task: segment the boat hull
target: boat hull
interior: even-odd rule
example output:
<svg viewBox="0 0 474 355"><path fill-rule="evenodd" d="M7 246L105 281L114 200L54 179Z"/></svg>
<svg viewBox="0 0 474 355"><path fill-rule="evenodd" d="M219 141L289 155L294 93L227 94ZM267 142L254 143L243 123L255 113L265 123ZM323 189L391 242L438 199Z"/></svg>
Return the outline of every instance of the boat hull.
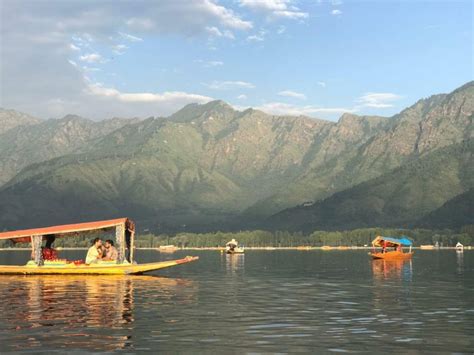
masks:
<svg viewBox="0 0 474 355"><path fill-rule="evenodd" d="M235 248L232 250L228 249L227 248L225 252L228 254L243 254L245 252L244 248Z"/></svg>
<svg viewBox="0 0 474 355"><path fill-rule="evenodd" d="M52 266L47 265L43 266L18 266L0 265L0 274L42 275L40 274L49 275L55 274L62 275L80 274L85 275L135 275L170 267L195 261L199 259L199 257L186 257L186 258L174 260L142 264L124 264L120 265L114 264L108 264L76 265L72 263L64 265Z"/></svg>
<svg viewBox="0 0 474 355"><path fill-rule="evenodd" d="M381 253L382 252L376 253L369 253L370 256L374 259L395 260L404 260L409 259L413 256L413 252L405 253L397 251L389 251L391 252Z"/></svg>

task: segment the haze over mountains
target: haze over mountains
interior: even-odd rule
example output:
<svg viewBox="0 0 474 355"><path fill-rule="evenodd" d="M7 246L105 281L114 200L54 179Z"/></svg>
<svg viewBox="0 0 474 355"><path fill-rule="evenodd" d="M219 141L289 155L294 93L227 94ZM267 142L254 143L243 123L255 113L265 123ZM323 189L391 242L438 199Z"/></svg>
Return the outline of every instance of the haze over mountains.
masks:
<svg viewBox="0 0 474 355"><path fill-rule="evenodd" d="M251 109L240 112L220 100L203 105L191 104L167 118L150 118L142 120L113 119L96 122L70 115L58 120L42 120L11 110L0 110L0 229L62 223L127 215L137 220L140 226L156 231L262 228L299 230L355 228L365 226L392 226L429 225L456 227L473 222L472 191L474 186L473 151L474 83L470 82L449 94L436 95L420 101L393 117L363 116L344 114L337 123L305 117L273 116ZM454 222L452 209L462 210Z"/></svg>

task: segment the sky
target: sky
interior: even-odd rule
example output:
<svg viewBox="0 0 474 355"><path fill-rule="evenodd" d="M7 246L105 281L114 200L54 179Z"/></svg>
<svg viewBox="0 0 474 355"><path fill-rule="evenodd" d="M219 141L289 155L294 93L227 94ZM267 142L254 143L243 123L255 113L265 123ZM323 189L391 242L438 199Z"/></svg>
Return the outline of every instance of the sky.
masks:
<svg viewBox="0 0 474 355"><path fill-rule="evenodd" d="M58 118L70 113L90 118L167 116L189 103L203 103L216 99L224 100L237 109L253 107L272 114L301 115L336 120L344 113L391 116L421 99L437 93L447 93L473 79L473 1L425 1L273 0L183 0L137 1L119 0L102 1L78 0L0 0L0 107L22 111L43 118Z"/></svg>

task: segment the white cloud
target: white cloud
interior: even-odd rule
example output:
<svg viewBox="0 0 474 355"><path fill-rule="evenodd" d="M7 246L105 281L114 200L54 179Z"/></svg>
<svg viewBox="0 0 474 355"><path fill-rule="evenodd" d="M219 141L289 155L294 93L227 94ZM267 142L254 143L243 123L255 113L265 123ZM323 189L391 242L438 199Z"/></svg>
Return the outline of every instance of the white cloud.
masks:
<svg viewBox="0 0 474 355"><path fill-rule="evenodd" d="M129 34L123 32L119 32L119 34L122 38L131 42L139 42L143 41L143 39L139 37Z"/></svg>
<svg viewBox="0 0 474 355"><path fill-rule="evenodd" d="M308 18L309 14L305 12L293 11L276 11L272 13L274 16L279 17L291 19L304 19Z"/></svg>
<svg viewBox="0 0 474 355"><path fill-rule="evenodd" d="M243 81L214 81L208 84L204 83L203 85L204 85L211 89L218 90L228 90L240 88L251 89L255 88L255 85L251 83Z"/></svg>
<svg viewBox="0 0 474 355"><path fill-rule="evenodd" d="M211 101L211 97L195 94L191 94L184 92L165 92L160 94L156 93L123 93L116 89L112 88L108 88L99 83L88 84L87 93L99 97L107 98L129 103L160 103L179 102L180 104L193 103L205 103Z"/></svg>
<svg viewBox="0 0 474 355"><path fill-rule="evenodd" d="M99 68L93 67L83 66L82 68L84 72L97 72L102 70Z"/></svg>
<svg viewBox="0 0 474 355"><path fill-rule="evenodd" d="M195 60L196 63L198 63L202 64L203 67L208 68L222 66L225 64L221 61L213 60L215 61L210 60L212 61L199 60Z"/></svg>
<svg viewBox="0 0 474 355"><path fill-rule="evenodd" d="M331 14L334 15L341 15L342 13L342 11L337 9L335 9L331 11Z"/></svg>
<svg viewBox="0 0 474 355"><path fill-rule="evenodd" d="M288 97L297 99L304 100L306 99L306 95L304 95L304 94L289 90L283 90L285 91L281 91L277 94L280 96Z"/></svg>
<svg viewBox="0 0 474 355"><path fill-rule="evenodd" d="M74 51L80 51L81 49L75 45L71 43L70 45L69 43L69 48Z"/></svg>
<svg viewBox="0 0 474 355"><path fill-rule="evenodd" d="M294 5L294 1L290 0L240 0L239 2L241 7L245 7L255 11L258 11L266 14L270 18L304 19L309 16L307 12L300 11L300 9Z"/></svg>
<svg viewBox="0 0 474 355"><path fill-rule="evenodd" d="M222 31L218 28L214 26L210 26L206 27L206 29L207 33L212 37L221 38L235 39L235 37L233 33L229 30L224 30Z"/></svg>
<svg viewBox="0 0 474 355"><path fill-rule="evenodd" d="M115 54L120 55L124 54L126 50L128 47L126 45L122 44L112 45L112 50Z"/></svg>
<svg viewBox="0 0 474 355"><path fill-rule="evenodd" d="M79 57L80 60L89 63L103 63L107 61L100 55L101 54L96 53L89 53Z"/></svg>
<svg viewBox="0 0 474 355"><path fill-rule="evenodd" d="M356 102L358 102L360 107L377 108L389 108L394 107L393 102L401 99L401 96L391 93L366 93L357 99Z"/></svg>
<svg viewBox="0 0 474 355"><path fill-rule="evenodd" d="M266 31L262 30L260 30L257 34L251 35L247 37L247 41L254 42L260 42L265 40Z"/></svg>
<svg viewBox="0 0 474 355"><path fill-rule="evenodd" d="M156 103L135 103L117 99L104 106L104 97L86 94L89 83L85 77L97 66L98 57L84 57L90 54L104 54L102 47L123 52L121 47L111 48L122 44L132 47L134 40L137 44L145 39L164 35L175 36L196 41L202 40L204 45L208 44L208 27L218 28L222 38L234 38L234 32L251 30L253 24L235 10L231 9L231 2L205 0L181 1L172 0L146 1L120 0L120 6L114 1L100 1L91 6L82 0L19 1L1 2L1 27L8 30L2 31L2 63L0 67L1 105L15 108L42 117L50 117L61 112L68 113L73 112L87 117L100 118L118 115L143 116L168 114L176 110L192 96L181 95L179 100ZM111 84L104 87L111 87L121 81L121 72L111 78L111 73L104 69L104 77L110 78ZM54 111L48 103L54 101ZM185 86L182 91L187 91Z"/></svg>
<svg viewBox="0 0 474 355"><path fill-rule="evenodd" d="M151 19L147 18L140 18L135 17L128 19L126 22L127 26L134 30L143 31L149 31L155 28L155 24Z"/></svg>
<svg viewBox="0 0 474 355"><path fill-rule="evenodd" d="M311 105L299 106L285 103L277 102L270 102L272 103L267 103L256 108L265 112L276 115L288 115L297 116L301 115L310 116L318 114L338 114L355 112L355 109L341 108L331 108L319 107Z"/></svg>
<svg viewBox="0 0 474 355"><path fill-rule="evenodd" d="M331 3L333 6L339 6L343 4L344 3L340 0L332 0Z"/></svg>
<svg viewBox="0 0 474 355"><path fill-rule="evenodd" d="M318 80L317 85L323 88L327 87L326 86L326 82L320 81L319 82Z"/></svg>
<svg viewBox="0 0 474 355"><path fill-rule="evenodd" d="M240 95L239 96L238 94L237 99L242 100L243 100L247 99L247 95L243 94Z"/></svg>
<svg viewBox="0 0 474 355"><path fill-rule="evenodd" d="M204 0L202 4L202 8L208 11L212 14L216 16L223 25L236 29L241 30L247 30L252 28L253 26L251 22L242 20L241 18L235 15L233 11L217 4L209 0Z"/></svg>

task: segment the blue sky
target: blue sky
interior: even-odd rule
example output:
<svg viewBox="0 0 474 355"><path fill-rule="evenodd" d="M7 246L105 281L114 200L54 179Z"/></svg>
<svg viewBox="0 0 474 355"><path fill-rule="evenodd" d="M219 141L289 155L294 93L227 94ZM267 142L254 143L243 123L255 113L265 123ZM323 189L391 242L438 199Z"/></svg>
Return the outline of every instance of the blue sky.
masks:
<svg viewBox="0 0 474 355"><path fill-rule="evenodd" d="M70 112L97 119L113 116L151 116L168 115L188 103L222 99L240 109L251 106L276 114L300 114L335 120L344 112L363 114L393 115L421 98L437 93L448 92L473 79L473 1L339 1L245 0L225 1L197 0L123 2L103 1L20 1L2 1L2 55L1 106L25 111L43 117L59 117Z"/></svg>

